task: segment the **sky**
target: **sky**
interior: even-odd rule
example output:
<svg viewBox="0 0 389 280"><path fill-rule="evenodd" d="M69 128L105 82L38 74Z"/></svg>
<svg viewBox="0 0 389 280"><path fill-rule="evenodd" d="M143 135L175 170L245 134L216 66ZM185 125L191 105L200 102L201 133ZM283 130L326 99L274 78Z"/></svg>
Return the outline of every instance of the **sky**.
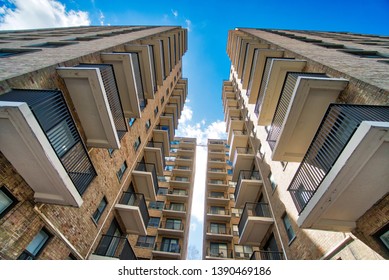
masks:
<svg viewBox="0 0 389 280"><path fill-rule="evenodd" d="M221 1L211 0L150 0L146 1L118 0L0 0L0 30L58 27L88 25L177 25L188 29L188 50L183 59L183 77L188 78L188 96L175 136L196 137L198 145L196 156L197 160L194 197L192 211L188 259L201 259L202 254L203 218L203 203L204 199L206 148L200 145L206 144L207 138L225 138L225 124L221 99L222 81L229 78L230 63L226 53L226 49L228 30L240 27L334 31L345 31L370 34L389 35L389 0L329 0L325 1L311 0L278 1L260 0L225 0Z"/></svg>

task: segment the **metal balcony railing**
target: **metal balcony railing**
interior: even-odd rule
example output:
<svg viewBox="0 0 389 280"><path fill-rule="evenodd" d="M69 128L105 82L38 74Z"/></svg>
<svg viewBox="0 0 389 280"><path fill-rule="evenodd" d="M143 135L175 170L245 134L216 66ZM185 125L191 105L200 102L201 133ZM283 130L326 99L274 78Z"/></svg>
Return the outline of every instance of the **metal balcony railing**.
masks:
<svg viewBox="0 0 389 280"><path fill-rule="evenodd" d="M131 246L126 237L106 235L102 235L102 237L94 253L96 255L104 256L108 257L117 258L121 260L138 260Z"/></svg>
<svg viewBox="0 0 389 280"><path fill-rule="evenodd" d="M285 259L284 254L283 252L277 251L268 251L262 250L260 251L254 251L251 256L250 259L251 260L283 260Z"/></svg>
<svg viewBox="0 0 389 280"><path fill-rule="evenodd" d="M161 116L170 117L172 117L173 121L173 126L175 123L175 117L173 113L167 113L165 112L161 114Z"/></svg>
<svg viewBox="0 0 389 280"><path fill-rule="evenodd" d="M231 229L227 227L216 227L208 226L207 231L207 233L216 234L227 235L231 235Z"/></svg>
<svg viewBox="0 0 389 280"><path fill-rule="evenodd" d="M172 195L181 196L188 196L188 191L184 190L170 190L169 189L168 194Z"/></svg>
<svg viewBox="0 0 389 280"><path fill-rule="evenodd" d="M288 188L294 202L299 213L301 213L335 163L339 156L362 121L368 121L389 122L389 111L387 106L354 105L342 104L331 104L328 109L319 128L306 153Z"/></svg>
<svg viewBox="0 0 389 280"><path fill-rule="evenodd" d="M89 67L95 67L99 68L107 98L108 102L119 140L121 140L127 131L127 126L124 114L122 107L118 89L117 86L116 81L113 70L113 66L109 64L80 64L76 67L82 68Z"/></svg>
<svg viewBox="0 0 389 280"><path fill-rule="evenodd" d="M237 197L241 186L242 180L261 180L261 177L259 171L241 170L239 173L239 175L237 183L235 189L235 193L234 191L235 198Z"/></svg>
<svg viewBox="0 0 389 280"><path fill-rule="evenodd" d="M170 139L170 129L168 125L156 125L154 128L154 129L159 130L167 131L168 135L168 139ZM169 141L170 143L170 140Z"/></svg>
<svg viewBox="0 0 389 280"><path fill-rule="evenodd" d="M252 148L242 147L237 147L235 150L235 155L240 154L254 154L254 152Z"/></svg>
<svg viewBox="0 0 389 280"><path fill-rule="evenodd" d="M135 169L137 171L146 172L150 172L152 175L154 186L155 192L157 195L159 187L158 182L158 177L156 171L155 165L150 163L138 163Z"/></svg>
<svg viewBox="0 0 389 280"><path fill-rule="evenodd" d="M55 152L72 181L80 195L84 193L91 182L97 175L86 148L83 143L80 136L61 91L53 90L28 90L18 89L9 92L0 96L0 101L7 101L26 102L30 108Z"/></svg>
<svg viewBox="0 0 389 280"><path fill-rule="evenodd" d="M245 130L235 130L234 128L233 132L234 136L248 135L248 132Z"/></svg>
<svg viewBox="0 0 389 280"><path fill-rule="evenodd" d="M284 120L288 111L289 104L290 104L295 87L297 82L300 77L328 77L324 74L320 73L297 73L289 72L286 77L281 95L279 99L268 136L267 140L271 149L274 150L277 140L281 132L283 125Z"/></svg>
<svg viewBox="0 0 389 280"><path fill-rule="evenodd" d="M209 192L208 194L208 198L224 199L228 199L228 194L226 193L213 192Z"/></svg>
<svg viewBox="0 0 389 280"><path fill-rule="evenodd" d="M232 259L233 257L233 250L231 249L213 248L209 248L208 246L207 251L207 256L210 257L217 258L221 258Z"/></svg>
<svg viewBox="0 0 389 280"><path fill-rule="evenodd" d="M166 165L165 155L166 157L167 155L165 153L164 147L164 143L162 142L150 141L147 143L147 147L150 147L157 148L161 149L162 159L163 163L163 167L167 166Z"/></svg>
<svg viewBox="0 0 389 280"><path fill-rule="evenodd" d="M184 204L165 204L164 209L165 210L173 211L184 212L186 211L186 208Z"/></svg>
<svg viewBox="0 0 389 280"><path fill-rule="evenodd" d="M160 243L155 243L154 251L158 251L172 253L180 253L181 249L179 244L173 244L169 242L164 242Z"/></svg>
<svg viewBox="0 0 389 280"><path fill-rule="evenodd" d="M214 208L210 207L208 210L208 214L217 215L229 215L229 211L228 209L224 209Z"/></svg>
<svg viewBox="0 0 389 280"><path fill-rule="evenodd" d="M240 236L242 233L245 225L249 217L272 217L270 209L268 203L264 203L260 202L256 203L250 203L246 202L244 209L241 215L241 218L238 225Z"/></svg>
<svg viewBox="0 0 389 280"><path fill-rule="evenodd" d="M147 226L148 223L150 218L146 202L143 194L130 192L123 192L122 196L119 203L121 204L140 207L139 208L140 212L145 225Z"/></svg>
<svg viewBox="0 0 389 280"><path fill-rule="evenodd" d="M162 221L159 227L159 228L164 229L172 230L183 231L184 229L184 224L182 222L178 223L174 221L164 221L163 223Z"/></svg>

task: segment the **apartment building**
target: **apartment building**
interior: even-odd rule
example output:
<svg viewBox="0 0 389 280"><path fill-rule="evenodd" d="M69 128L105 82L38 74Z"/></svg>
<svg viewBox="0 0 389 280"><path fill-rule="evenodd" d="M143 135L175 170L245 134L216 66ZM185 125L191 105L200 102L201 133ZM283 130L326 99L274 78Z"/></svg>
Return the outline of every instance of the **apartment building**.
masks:
<svg viewBox="0 0 389 280"><path fill-rule="evenodd" d="M182 77L182 57L187 49L187 30L174 26L91 26L79 27L0 32L0 259L185 259L191 206L195 155L195 139L174 137L187 94L187 80Z"/></svg>
<svg viewBox="0 0 389 280"><path fill-rule="evenodd" d="M252 259L389 259L389 253L389 171L389 37L344 33L238 28L228 33L227 53L231 61L230 79L223 82L222 95L228 139L223 142L227 154L224 165L232 164L231 177L225 177L230 186L234 186L234 203L227 201L224 211L237 213L232 217L228 216L226 227L238 223L236 235L229 235L224 245L204 245L211 248L210 252L236 259L235 245L243 245ZM208 165L212 162L209 151Z"/></svg>

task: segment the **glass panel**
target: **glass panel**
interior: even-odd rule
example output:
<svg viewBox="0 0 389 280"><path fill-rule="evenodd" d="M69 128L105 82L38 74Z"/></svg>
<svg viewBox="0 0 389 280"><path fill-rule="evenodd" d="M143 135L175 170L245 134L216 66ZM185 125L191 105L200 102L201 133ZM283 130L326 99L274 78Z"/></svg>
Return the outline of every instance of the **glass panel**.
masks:
<svg viewBox="0 0 389 280"><path fill-rule="evenodd" d="M33 255L36 256L41 249L47 241L49 239L49 235L42 229L34 238L30 243L26 249L26 251L27 251Z"/></svg>
<svg viewBox="0 0 389 280"><path fill-rule="evenodd" d="M3 191L0 191L0 214L6 209L13 203L12 199L7 196Z"/></svg>

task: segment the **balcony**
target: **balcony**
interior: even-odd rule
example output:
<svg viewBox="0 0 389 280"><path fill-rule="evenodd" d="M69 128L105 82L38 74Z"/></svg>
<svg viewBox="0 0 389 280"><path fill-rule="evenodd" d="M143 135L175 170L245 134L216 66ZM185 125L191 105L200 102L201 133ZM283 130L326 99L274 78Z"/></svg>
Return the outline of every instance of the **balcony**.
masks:
<svg viewBox="0 0 389 280"><path fill-rule="evenodd" d="M254 165L254 157L255 159L254 151L250 148L236 148L234 155L232 165L233 163L233 171L232 178L231 180L235 182L238 180L239 176L241 170L251 170Z"/></svg>
<svg viewBox="0 0 389 280"><path fill-rule="evenodd" d="M138 163L135 169L132 173L133 178L136 192L143 194L146 200L152 201L156 201L156 195L159 189L157 176L156 169L154 164L144 163Z"/></svg>
<svg viewBox="0 0 389 280"><path fill-rule="evenodd" d="M238 226L239 230L239 244L250 245L254 245L258 246L263 240L267 232L272 224L274 223L268 203L246 203Z"/></svg>
<svg viewBox="0 0 389 280"><path fill-rule="evenodd" d="M144 95L143 86L140 77L140 68L138 56L136 54L126 53L102 53L101 56L103 63L112 64L114 71L121 102L122 104L124 115L127 118L140 118L142 110L146 107L146 99Z"/></svg>
<svg viewBox="0 0 389 280"><path fill-rule="evenodd" d="M251 66L251 71L247 71L249 76L248 80L245 80L242 85L244 89L247 89L248 103L251 104L255 104L257 99L260 88L261 78L256 77L263 77L266 61L268 57L283 57L283 51L271 49L255 49L253 56L253 62Z"/></svg>
<svg viewBox="0 0 389 280"><path fill-rule="evenodd" d="M209 248L208 246L206 253L206 260L220 260L233 259L233 251L232 249L214 248Z"/></svg>
<svg viewBox="0 0 389 280"><path fill-rule="evenodd" d="M236 148L241 147L247 147L248 144L249 134L246 130L233 130L233 131L230 143L229 141L230 148L229 152L230 154L230 158L233 159L234 157Z"/></svg>
<svg viewBox="0 0 389 280"><path fill-rule="evenodd" d="M86 144L88 147L120 149L120 140L127 131L127 127L118 91L112 66L107 64L81 64L74 67L58 67L57 72L64 80L86 137Z"/></svg>
<svg viewBox="0 0 389 280"><path fill-rule="evenodd" d="M227 128L228 135L227 138L227 143L231 143L234 132L235 131L244 131L245 127L245 121L243 117L231 117L229 120Z"/></svg>
<svg viewBox="0 0 389 280"><path fill-rule="evenodd" d="M268 251L262 250L260 251L254 251L251 256L250 260L284 260L285 258L283 252L277 251Z"/></svg>
<svg viewBox="0 0 389 280"><path fill-rule="evenodd" d="M89 258L91 260L138 260L129 242L126 237L103 235L95 251Z"/></svg>
<svg viewBox="0 0 389 280"><path fill-rule="evenodd" d="M191 182L190 177L186 177L176 176L176 175L172 177L170 181L170 186L175 187L183 188L188 189L190 188Z"/></svg>
<svg viewBox="0 0 389 280"><path fill-rule="evenodd" d="M166 235L170 236L179 237L184 237L184 224L182 223L175 223L172 221L162 221L158 229L158 234Z"/></svg>
<svg viewBox="0 0 389 280"><path fill-rule="evenodd" d="M232 233L230 228L221 228L208 226L206 233L206 238L207 240L224 241L231 241L233 237Z"/></svg>
<svg viewBox="0 0 389 280"><path fill-rule="evenodd" d="M163 143L164 151L169 151L170 149L170 136L169 127L167 126L161 125L157 125L154 127L153 134L153 141L157 142L161 142Z"/></svg>
<svg viewBox="0 0 389 280"><path fill-rule="evenodd" d="M272 150L272 160L276 161L301 162L311 142L330 103L335 101L340 93L347 85L347 80L327 77L325 74L307 73L289 73L286 78L284 88L278 103L267 140Z"/></svg>
<svg viewBox="0 0 389 280"><path fill-rule="evenodd" d="M115 206L116 211L117 211L124 225L127 234L147 235L147 227L149 219L149 215L147 206L143 194L128 192L123 192L122 196L119 202Z"/></svg>
<svg viewBox="0 0 389 280"><path fill-rule="evenodd" d="M162 211L164 215L171 217L185 218L187 213L186 212L186 207L184 203L171 203L169 204L165 204L163 211Z"/></svg>
<svg viewBox="0 0 389 280"><path fill-rule="evenodd" d="M246 202L253 203L258 200L259 196L261 192L263 183L260 175L259 171L241 170L239 173L239 175L235 190L235 208L243 208Z"/></svg>
<svg viewBox="0 0 389 280"><path fill-rule="evenodd" d="M219 221L229 221L231 217L230 211L227 209L220 207L209 207L207 213L207 218L208 220Z"/></svg>
<svg viewBox="0 0 389 280"><path fill-rule="evenodd" d="M157 39L154 39L150 40L141 40L140 43L142 45L147 45L150 47L149 52L150 53L152 58L153 58L154 66L155 80L156 78L157 85L162 86L164 81L166 77L164 67L164 60L163 47L161 41Z"/></svg>
<svg viewBox="0 0 389 280"><path fill-rule="evenodd" d="M177 129L178 123L178 121L180 117L180 115L178 107L176 103L168 103L165 107L165 112L168 114L173 116L174 122L174 128Z"/></svg>
<svg viewBox="0 0 389 280"><path fill-rule="evenodd" d="M247 46L245 50L246 52L245 56L245 61L244 65L239 65L238 71L238 77L241 78L241 81L245 89L246 87L247 89L250 76L250 71L253 67L253 61L255 65L255 63L257 59L258 54L255 53L257 49L268 49L270 45L256 42L253 42L248 45Z"/></svg>
<svg viewBox="0 0 389 280"><path fill-rule="evenodd" d="M144 156L145 162L153 164L156 168L156 171L158 175L162 176L164 171L165 165L165 159L164 144L163 142L159 142L149 141L144 149Z"/></svg>
<svg viewBox="0 0 389 280"><path fill-rule="evenodd" d="M182 112L185 101L183 91L182 89L176 89L176 87L173 91L171 97L170 95L169 103L176 104L178 109L179 115L180 118L181 112Z"/></svg>
<svg viewBox="0 0 389 280"><path fill-rule="evenodd" d="M222 192L208 192L207 201L209 205L228 205L230 201L230 199L228 195L228 193Z"/></svg>
<svg viewBox="0 0 389 280"><path fill-rule="evenodd" d="M242 118L242 110L241 106L237 106L235 107L229 107L225 108L225 115L226 129L228 129L229 125L230 122L232 118L238 119Z"/></svg>
<svg viewBox="0 0 389 280"><path fill-rule="evenodd" d="M159 259L157 258L166 259L181 259L181 248L179 244L163 243L156 243L153 252L152 250L153 258L154 259Z"/></svg>
<svg viewBox="0 0 389 280"><path fill-rule="evenodd" d="M188 191L186 190L177 189L173 190L169 190L165 197L167 197L169 201L176 202L184 202L188 201L189 196L188 195Z"/></svg>
<svg viewBox="0 0 389 280"><path fill-rule="evenodd" d="M222 180L226 179L227 174L227 170L223 168L208 168L207 175L208 178L211 179Z"/></svg>
<svg viewBox="0 0 389 280"><path fill-rule="evenodd" d="M142 85L144 90L144 94L146 99L154 99L154 94L157 90L156 78L155 75L154 66L153 47L148 45L132 45L128 44L124 46L126 52L133 54L137 54L139 62L140 70L138 79L142 81Z"/></svg>
<svg viewBox="0 0 389 280"><path fill-rule="evenodd" d="M222 180L208 179L207 188L210 191L223 191L227 190L229 186L225 180Z"/></svg>
<svg viewBox="0 0 389 280"><path fill-rule="evenodd" d="M28 184L34 191L34 198L36 202L59 204L79 207L83 202L81 197L97 174L86 150L61 92L54 90L13 90L0 96L0 144L2 152Z"/></svg>
<svg viewBox="0 0 389 280"><path fill-rule="evenodd" d="M282 89L286 77L288 72L301 72L304 68L307 62L302 60L297 60L289 58L268 58L265 66L264 75L262 79L258 97L256 102L255 111L258 117L258 125L265 126L270 125L272 121Z"/></svg>
<svg viewBox="0 0 389 280"><path fill-rule="evenodd" d="M172 116L165 116L161 115L160 120L159 126L163 128L163 129L167 129L169 138L169 142L174 140L175 131L174 126L174 121Z"/></svg>
<svg viewBox="0 0 389 280"><path fill-rule="evenodd" d="M288 189L299 213L297 222L300 227L336 231L352 231L356 226L356 221L368 210L388 193L389 174L387 171L389 164L389 106L381 106L332 104L327 111L323 120Z"/></svg>

